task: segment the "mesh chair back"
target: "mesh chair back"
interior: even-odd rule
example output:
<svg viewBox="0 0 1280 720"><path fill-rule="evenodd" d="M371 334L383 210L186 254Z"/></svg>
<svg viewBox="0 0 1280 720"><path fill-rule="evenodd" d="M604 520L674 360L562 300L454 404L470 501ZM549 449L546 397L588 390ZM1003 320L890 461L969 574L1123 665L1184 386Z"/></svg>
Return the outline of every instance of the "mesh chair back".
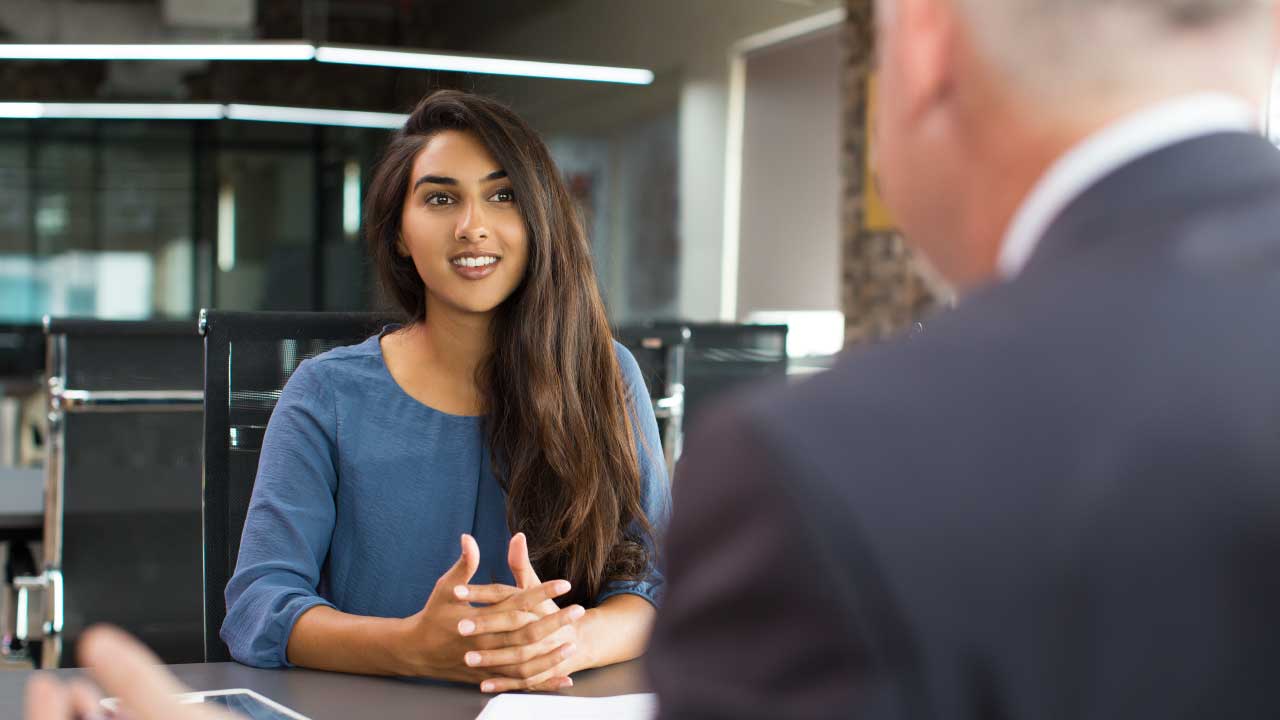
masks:
<svg viewBox="0 0 1280 720"><path fill-rule="evenodd" d="M86 627L99 621L116 624L137 635L167 663L197 662L203 657L200 511L201 387L201 350L195 322L127 322L51 319L46 323L51 401L46 484L44 561L46 636L42 644L43 667L71 666L75 661L75 642Z"/></svg>
<svg viewBox="0 0 1280 720"><path fill-rule="evenodd" d="M205 344L204 485L204 660L210 662L230 660L229 651L218 635L226 614L224 594L238 556L241 535L255 480L262 441L269 418L289 377L302 361L334 348L360 343L397 319L384 315L364 313L317 313L239 312L207 310L201 312L200 329Z"/></svg>
<svg viewBox="0 0 1280 720"><path fill-rule="evenodd" d="M697 418L723 393L763 382L785 380L788 367L788 358L786 352L787 325L708 323L657 323L655 327L688 328L690 338L684 354L684 382L685 426L697 422Z"/></svg>

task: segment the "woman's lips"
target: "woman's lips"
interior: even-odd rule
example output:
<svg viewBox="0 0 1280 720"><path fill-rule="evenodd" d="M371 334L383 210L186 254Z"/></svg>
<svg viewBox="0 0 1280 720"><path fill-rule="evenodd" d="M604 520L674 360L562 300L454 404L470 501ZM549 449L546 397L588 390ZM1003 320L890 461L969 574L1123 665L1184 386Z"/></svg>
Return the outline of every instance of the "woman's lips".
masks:
<svg viewBox="0 0 1280 720"><path fill-rule="evenodd" d="M497 266L500 262L500 258L494 258L494 262L485 265L475 266L468 266L462 265L452 262L450 264L454 271L462 277L469 280L479 280L487 277L495 272Z"/></svg>

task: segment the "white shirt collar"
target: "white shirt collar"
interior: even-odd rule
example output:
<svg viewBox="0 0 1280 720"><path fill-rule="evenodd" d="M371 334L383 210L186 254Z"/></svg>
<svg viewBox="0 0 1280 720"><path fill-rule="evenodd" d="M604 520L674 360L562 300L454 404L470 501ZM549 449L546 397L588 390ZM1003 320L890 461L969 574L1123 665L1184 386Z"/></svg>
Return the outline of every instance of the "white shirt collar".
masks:
<svg viewBox="0 0 1280 720"><path fill-rule="evenodd" d="M1104 177L1132 161L1157 150L1198 136L1225 131L1249 131L1256 128L1255 113L1245 101L1231 95L1216 93L1205 93L1180 97L1146 108L1119 120L1083 140L1059 158L1038 181L1014 215L1004 236L997 264L1000 277L1010 279L1017 275L1029 260L1041 238L1055 219L1071 202Z"/></svg>

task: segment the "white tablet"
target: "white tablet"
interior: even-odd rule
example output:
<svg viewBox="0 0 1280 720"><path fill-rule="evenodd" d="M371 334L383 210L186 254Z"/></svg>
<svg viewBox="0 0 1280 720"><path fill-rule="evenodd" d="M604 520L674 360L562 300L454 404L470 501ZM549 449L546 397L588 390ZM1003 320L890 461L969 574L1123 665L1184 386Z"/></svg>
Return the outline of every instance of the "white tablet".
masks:
<svg viewBox="0 0 1280 720"><path fill-rule="evenodd" d="M217 707L254 720L311 720L305 716L249 689L238 688L209 691L184 693L176 697L181 704L203 704ZM105 698L101 703L114 717L119 705L119 698Z"/></svg>

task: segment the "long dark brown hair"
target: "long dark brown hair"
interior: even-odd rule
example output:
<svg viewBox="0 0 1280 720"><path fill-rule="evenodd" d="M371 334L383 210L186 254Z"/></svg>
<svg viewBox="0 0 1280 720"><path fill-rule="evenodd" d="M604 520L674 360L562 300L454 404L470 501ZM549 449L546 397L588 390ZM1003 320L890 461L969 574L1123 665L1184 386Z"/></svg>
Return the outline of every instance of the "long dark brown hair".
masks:
<svg viewBox="0 0 1280 720"><path fill-rule="evenodd" d="M434 134L448 129L470 132L480 139L509 178L528 233L529 257L523 281L497 309L491 324L491 350L475 377L483 401L485 430L498 478L508 493L507 520L511 532L526 532L531 559L542 580L569 579L574 589L562 602L590 603L609 581L642 579L648 566L651 529L642 507L637 433L603 305L595 281L587 238L577 209L541 137L508 108L491 99L446 89L424 97L395 135L373 177L366 200L366 233L382 284L414 322L426 319L426 288L412 261L396 251L413 161Z"/></svg>

